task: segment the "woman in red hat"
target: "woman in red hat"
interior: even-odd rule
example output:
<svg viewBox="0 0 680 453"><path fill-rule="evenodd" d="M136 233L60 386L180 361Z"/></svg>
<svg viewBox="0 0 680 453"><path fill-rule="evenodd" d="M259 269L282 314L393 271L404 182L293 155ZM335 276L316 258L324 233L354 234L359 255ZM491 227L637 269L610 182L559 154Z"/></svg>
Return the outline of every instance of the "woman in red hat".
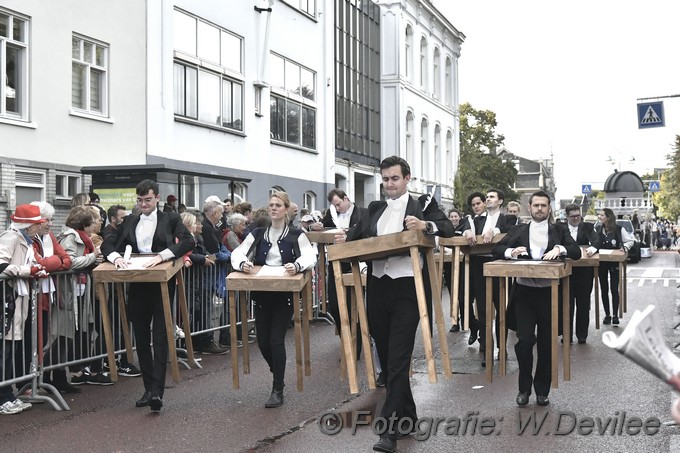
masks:
<svg viewBox="0 0 680 453"><path fill-rule="evenodd" d="M2 281L3 310L0 314L2 321L0 334L3 340L0 346L0 376L5 379L13 377L11 373L15 350L23 338L25 322L27 318L30 304L30 290L29 277L35 277L45 273L35 259L32 244L33 238L39 231L43 220L40 214L40 209L36 206L26 204L17 206L14 214L10 216L12 222L7 230L0 234L0 277L8 279ZM16 398L10 385L0 386L0 414L15 414L31 407L31 403L26 403Z"/></svg>

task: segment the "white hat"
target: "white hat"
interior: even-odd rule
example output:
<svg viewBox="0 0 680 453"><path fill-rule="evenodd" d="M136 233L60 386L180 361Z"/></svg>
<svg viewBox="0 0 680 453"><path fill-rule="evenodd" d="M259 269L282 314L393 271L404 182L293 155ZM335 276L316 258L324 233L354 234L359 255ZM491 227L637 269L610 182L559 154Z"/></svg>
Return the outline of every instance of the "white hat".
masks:
<svg viewBox="0 0 680 453"><path fill-rule="evenodd" d="M211 195L205 199L205 203L212 202L216 202L223 206L225 205L220 198L215 195Z"/></svg>
<svg viewBox="0 0 680 453"><path fill-rule="evenodd" d="M303 222L314 222L315 220L311 215L307 214L302 217L300 221Z"/></svg>

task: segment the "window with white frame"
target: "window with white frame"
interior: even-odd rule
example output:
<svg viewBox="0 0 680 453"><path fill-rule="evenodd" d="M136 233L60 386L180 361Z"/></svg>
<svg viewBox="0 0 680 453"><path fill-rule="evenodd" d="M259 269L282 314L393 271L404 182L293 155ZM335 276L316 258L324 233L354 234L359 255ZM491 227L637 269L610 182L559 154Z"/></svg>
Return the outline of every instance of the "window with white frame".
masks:
<svg viewBox="0 0 680 453"><path fill-rule="evenodd" d="M422 178L425 179L429 179L429 160L428 127L429 124L427 118L423 117L421 121L420 138L421 149L420 150L420 160L418 169Z"/></svg>
<svg viewBox="0 0 680 453"><path fill-rule="evenodd" d="M285 3L291 6L312 17L316 17L316 0L281 0Z"/></svg>
<svg viewBox="0 0 680 453"><path fill-rule="evenodd" d="M308 191L303 194L303 208L307 209L311 212L315 210L316 210L316 195L313 191Z"/></svg>
<svg viewBox="0 0 680 453"><path fill-rule="evenodd" d="M315 73L308 69L290 60L275 54L270 54L269 71L272 90L270 101L270 138L275 141L286 143L308 149L316 149L316 120L315 95Z"/></svg>
<svg viewBox="0 0 680 453"><path fill-rule="evenodd" d="M234 183L234 190L233 194L228 194L227 198L231 199L233 195L234 205L242 202L247 199L247 186L242 183Z"/></svg>
<svg viewBox="0 0 680 453"><path fill-rule="evenodd" d="M0 8L0 117L25 121L29 121L29 60L28 56L29 48L29 19Z"/></svg>
<svg viewBox="0 0 680 453"><path fill-rule="evenodd" d="M440 73L441 59L440 50L437 48L435 48L433 58L433 94L435 99L440 100L441 98L441 78Z"/></svg>
<svg viewBox="0 0 680 453"><path fill-rule="evenodd" d="M15 172L16 200L16 205L27 204L33 201L45 201L45 182L46 176L45 172L32 170L29 169L17 168Z"/></svg>
<svg viewBox="0 0 680 453"><path fill-rule="evenodd" d="M411 26L407 24L405 35L405 67L404 69L405 73L405 77L410 79L412 74L413 56L413 30Z"/></svg>
<svg viewBox="0 0 680 453"><path fill-rule="evenodd" d="M174 69L174 113L176 118L191 120L208 125L232 130L243 131L243 38L213 24L179 10L174 10L174 25L173 44L175 52Z"/></svg>
<svg viewBox="0 0 680 453"><path fill-rule="evenodd" d="M57 198L70 199L78 193L81 192L81 184L82 178L80 174L68 173L57 173L55 179L55 195Z"/></svg>
<svg viewBox="0 0 680 453"><path fill-rule="evenodd" d="M72 83L71 87L72 103L72 108L78 111L101 116L108 116L108 61L109 45L75 34L72 37Z"/></svg>
<svg viewBox="0 0 680 453"><path fill-rule="evenodd" d="M269 189L269 197L271 198L272 195L276 192L285 192L285 191L282 187L278 186L274 186Z"/></svg>
<svg viewBox="0 0 680 453"><path fill-rule="evenodd" d="M448 106L452 106L452 65L451 58L447 56L445 64L445 85L444 89L445 95L445 104Z"/></svg>
<svg viewBox="0 0 680 453"><path fill-rule="evenodd" d="M448 129L446 137L446 166L445 179L446 183L452 186L453 182L452 180L454 171L453 164L454 166L453 157L453 132Z"/></svg>
<svg viewBox="0 0 680 453"><path fill-rule="evenodd" d="M199 180L197 176L182 175L181 178L182 185L181 188L181 199L183 203L188 209L199 210L198 189Z"/></svg>
<svg viewBox="0 0 680 453"><path fill-rule="evenodd" d="M436 123L434 133L434 147L433 151L434 159L433 181L440 182L442 177L441 176L443 169L441 165L441 128L439 124Z"/></svg>
<svg viewBox="0 0 680 453"><path fill-rule="evenodd" d="M414 146L413 142L414 138L413 134L414 130L414 117L413 112L409 110L406 115L405 138L405 143L406 153L404 157L407 162L414 162L413 157L413 152Z"/></svg>
<svg viewBox="0 0 680 453"><path fill-rule="evenodd" d="M419 65L420 85L423 89L427 89L427 41L425 37L422 37L420 41L420 54Z"/></svg>

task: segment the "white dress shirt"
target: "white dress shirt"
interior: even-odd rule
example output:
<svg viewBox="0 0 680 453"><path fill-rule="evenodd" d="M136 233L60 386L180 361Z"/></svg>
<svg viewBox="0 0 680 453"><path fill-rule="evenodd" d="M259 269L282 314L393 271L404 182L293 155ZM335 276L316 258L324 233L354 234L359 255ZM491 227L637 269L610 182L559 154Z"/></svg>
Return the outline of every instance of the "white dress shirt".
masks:
<svg viewBox="0 0 680 453"><path fill-rule="evenodd" d="M388 205L380 217L377 223L377 230L378 236L400 232L404 230L404 219L409 196L408 192L394 200L387 199ZM404 256L396 256L381 260L374 260L372 275L378 278L386 275L393 279L404 277L414 277L413 268L410 255Z"/></svg>
<svg viewBox="0 0 680 453"><path fill-rule="evenodd" d="M158 219L157 218L157 212L155 209L151 214L147 215L143 214L140 215L140 220L135 230L138 248L141 253L152 253L152 248L153 238L156 228Z"/></svg>

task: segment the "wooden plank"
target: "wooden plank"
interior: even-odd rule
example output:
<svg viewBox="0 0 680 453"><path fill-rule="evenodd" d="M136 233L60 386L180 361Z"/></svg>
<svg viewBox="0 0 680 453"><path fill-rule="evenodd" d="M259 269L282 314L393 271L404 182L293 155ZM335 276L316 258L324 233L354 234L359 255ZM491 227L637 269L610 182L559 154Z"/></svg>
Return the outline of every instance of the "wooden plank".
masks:
<svg viewBox="0 0 680 453"><path fill-rule="evenodd" d="M571 274L571 260L561 261L545 261L523 260L498 260L484 264L484 276L499 277L529 277L534 278L557 279L567 276Z"/></svg>
<svg viewBox="0 0 680 453"><path fill-rule="evenodd" d="M236 323L232 320L236 320L236 308L235 291L229 289L228 300L229 306L228 308L232 322L230 324L230 333L232 374L233 388L238 389L240 388L239 377L238 352L237 343L237 330Z"/></svg>
<svg viewBox="0 0 680 453"><path fill-rule="evenodd" d="M437 375L434 361L429 320L425 298L424 285L422 273L420 270L422 267L418 247L412 245L410 254L411 256L412 266L414 270L414 276L418 306L420 315L420 325L423 337L423 343L428 371L428 375L430 383L437 383ZM435 293L439 285L431 288L433 293Z"/></svg>
<svg viewBox="0 0 680 453"><path fill-rule="evenodd" d="M356 366L356 362L351 359L355 356L354 351L354 346L351 342L351 330L349 324L349 317L346 303L340 303L346 300L346 289L342 282L342 273L340 261L332 261L335 277L340 319L340 334L343 350L344 361L348 378L350 391L353 395L359 393Z"/></svg>
<svg viewBox="0 0 680 453"><path fill-rule="evenodd" d="M440 344L441 358L445 377L450 380L453 376L448 347L448 339L446 334L446 330L443 311L441 304L441 285L442 278L440 272L434 273L430 270L436 268L432 250L430 248L425 254L428 266L430 281L430 285L432 289L433 299L433 307L435 318L435 325L437 329Z"/></svg>
<svg viewBox="0 0 680 453"><path fill-rule="evenodd" d="M329 261L343 260L348 260L352 258L359 258L366 261L378 259L401 254L406 255L411 247L417 247L434 248L435 244L434 237L417 230L411 230L402 232L352 241L340 244L328 245L328 257Z"/></svg>
<svg viewBox="0 0 680 453"><path fill-rule="evenodd" d="M310 231L305 233L309 241L313 243L322 244L333 244L335 241L335 234L343 230L335 228L337 229L326 230L320 231Z"/></svg>
<svg viewBox="0 0 680 453"><path fill-rule="evenodd" d="M161 284L160 286L162 298L162 303L164 311L164 315L166 331L168 342L168 352L172 376L174 382L178 384L180 380L179 375L179 368L177 360L176 350L174 338L174 329L175 325L172 319L172 314L168 286L167 284Z"/></svg>
<svg viewBox="0 0 680 453"><path fill-rule="evenodd" d="M254 266L254 270L250 273L238 272L232 272L227 277L227 289L237 291L268 291L291 292L301 292L309 279L309 272L299 273L291 276L287 274L280 276L258 276L257 273L263 266Z"/></svg>
<svg viewBox="0 0 680 453"><path fill-rule="evenodd" d="M569 304L570 297L569 293L570 289L569 284L569 277L565 277L562 281L563 311L562 315L563 319L563 378L566 382L570 380L570 353L571 343L570 326L571 322L570 313L570 302Z"/></svg>
<svg viewBox="0 0 680 453"><path fill-rule="evenodd" d="M104 331L104 338L107 350L107 359L109 364L111 379L115 383L118 379L115 357L115 350L113 340L113 338L106 294L106 290L104 283L100 282L95 284L96 295L99 300L102 323Z"/></svg>
<svg viewBox="0 0 680 453"><path fill-rule="evenodd" d="M244 290L239 293L239 309L241 316L242 322L241 322L242 352L243 368L244 374L250 374L250 360L248 334L247 311L248 300L246 296L247 294ZM231 324L237 324L237 318L231 318Z"/></svg>
<svg viewBox="0 0 680 453"><path fill-rule="evenodd" d="M352 305L353 313L352 311L351 327L352 331L356 330L358 316L359 326L366 367L367 379L369 386L371 390L376 388L374 364L372 354L373 348L371 347L365 301L363 296L366 279L366 274L361 274L360 271L359 261L355 259L352 263L353 290ZM356 338L352 334L352 346L356 345ZM346 298L342 301L339 300L339 304L346 302ZM362 286L358 286L360 281Z"/></svg>
<svg viewBox="0 0 680 453"><path fill-rule="evenodd" d="M183 268L183 259L174 259L176 260L167 261L160 263L153 267L141 270L139 269L116 269L112 263L106 262L102 263L92 271L93 277L96 282L132 282L154 282L165 283L178 272ZM142 255L132 255L135 256L144 256Z"/></svg>

